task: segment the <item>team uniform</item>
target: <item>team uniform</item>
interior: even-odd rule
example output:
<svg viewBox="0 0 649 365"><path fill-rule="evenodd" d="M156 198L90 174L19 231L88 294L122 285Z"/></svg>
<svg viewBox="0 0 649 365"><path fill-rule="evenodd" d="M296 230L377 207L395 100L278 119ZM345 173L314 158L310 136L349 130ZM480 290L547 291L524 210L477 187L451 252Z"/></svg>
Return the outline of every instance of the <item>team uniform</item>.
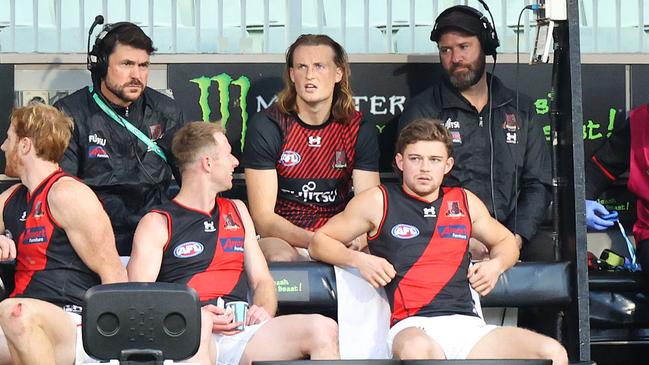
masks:
<svg viewBox="0 0 649 365"><path fill-rule="evenodd" d="M391 350L394 337L402 330L409 327L420 327L444 349L447 358L465 358L476 342L496 326L487 326L477 312L468 281L467 274L470 263L468 244L472 229L466 194L464 189L443 187L437 200L430 202L405 192L399 184L380 185L383 196L384 206L382 220L376 234L368 238L370 252L389 261L394 267L397 276L385 288L391 310L388 344Z"/></svg>
<svg viewBox="0 0 649 365"><path fill-rule="evenodd" d="M70 176L59 169L44 179L31 195L26 186L21 185L14 190L6 201L3 210L3 218L6 235L16 243L15 287L9 297L22 297L42 300L58 306L68 313L77 327L75 363L80 364L90 357L83 351L81 332L81 314L84 294L91 287L101 283L99 276L87 267L73 248L65 232L52 217L48 204L47 197L53 184L63 177Z"/></svg>
<svg viewBox="0 0 649 365"><path fill-rule="evenodd" d="M449 131L453 141L455 164L452 170L444 179L444 186L458 186L468 189L484 202L492 215L513 232L528 240L534 236L543 218L550 199L551 174L549 149L545 140L540 121L536 120L532 100L522 95L517 111L515 92L505 87L497 77L487 76L488 82L494 82L490 87L493 101L489 103L479 112L445 79L412 99L406 106L399 120L399 130L418 118L435 118L440 120ZM493 167L490 161L493 155Z"/></svg>
<svg viewBox="0 0 649 365"><path fill-rule="evenodd" d="M210 303L216 305L219 296L227 303L233 301L248 301L249 285L244 266L245 229L237 207L232 200L217 197L215 207L212 212L202 212L182 205L174 200L151 211L166 216L169 239L164 248L160 270L156 281L161 282L183 283L196 290L203 305ZM233 336L213 334L218 346L217 364L238 364L247 342L264 323L245 327L245 331Z"/></svg>
<svg viewBox="0 0 649 365"><path fill-rule="evenodd" d="M331 119L318 126L309 125L300 120L296 114L285 114L280 112L275 104L264 112L257 113L252 119L247 132L246 146L243 156L243 163L246 168L263 170L276 169L278 177L278 191L275 212L298 227L313 231L325 224L327 220L343 210L352 195L352 173L354 169L370 171L378 171L379 153L376 130L372 124L363 121L361 113L357 112L349 122L345 123Z"/></svg>
<svg viewBox="0 0 649 365"><path fill-rule="evenodd" d="M88 88L83 88L57 102L55 106L74 119L74 128L70 143L60 163L63 170L82 179L100 198L109 217L115 234L119 254L123 256L130 255L133 236L136 226L143 215L155 206L167 201L166 192L172 178L172 168L162 158L152 151L133 134L110 118L94 101ZM126 108L113 105L106 101L116 113L126 119L161 148L172 165L171 142L175 133L184 123L182 112L171 98L147 87L139 98Z"/></svg>

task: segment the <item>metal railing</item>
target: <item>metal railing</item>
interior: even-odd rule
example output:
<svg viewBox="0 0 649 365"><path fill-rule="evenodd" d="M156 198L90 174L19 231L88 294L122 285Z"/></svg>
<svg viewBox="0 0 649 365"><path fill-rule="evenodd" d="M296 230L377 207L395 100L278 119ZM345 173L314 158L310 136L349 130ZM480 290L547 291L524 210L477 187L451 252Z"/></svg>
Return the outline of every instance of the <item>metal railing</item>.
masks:
<svg viewBox="0 0 649 365"><path fill-rule="evenodd" d="M95 15L102 14L108 22L132 21L140 25L153 39L160 53L283 53L286 47L302 32L321 33L328 34L345 46L350 53L429 53L435 49L427 38L436 15L448 6L459 4L470 5L484 12L477 0L186 0L68 0L0 0L0 52L19 53L39 52L50 53L82 53L86 51L87 31ZM643 52L647 50L647 40L645 18L646 0L590 0L580 2L582 46L582 52L616 53ZM533 15L529 11L524 14L520 30L516 23L519 11L534 0L488 0L496 22L495 26L501 39L501 53L515 53L518 35L522 52L529 50L535 25Z"/></svg>

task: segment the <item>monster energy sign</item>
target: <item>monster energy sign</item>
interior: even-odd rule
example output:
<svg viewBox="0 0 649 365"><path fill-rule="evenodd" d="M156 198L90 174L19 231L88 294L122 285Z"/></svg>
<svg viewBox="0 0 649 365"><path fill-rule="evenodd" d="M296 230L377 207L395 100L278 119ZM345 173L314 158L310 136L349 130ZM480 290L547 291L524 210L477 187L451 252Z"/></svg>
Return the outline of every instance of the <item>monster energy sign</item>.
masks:
<svg viewBox="0 0 649 365"><path fill-rule="evenodd" d="M222 73L212 77L203 76L191 79L190 82L197 84L200 91L200 95L198 101L202 115L202 120L206 122L212 121L211 109L209 103L210 88L215 81L218 87L219 100L221 119L221 125L226 129L230 114L230 86L234 85L239 87L240 92L237 104L241 114L241 137L240 142L242 151L244 149L248 117L247 106L247 98L250 87L250 79L245 76L241 76L235 80L228 73Z"/></svg>

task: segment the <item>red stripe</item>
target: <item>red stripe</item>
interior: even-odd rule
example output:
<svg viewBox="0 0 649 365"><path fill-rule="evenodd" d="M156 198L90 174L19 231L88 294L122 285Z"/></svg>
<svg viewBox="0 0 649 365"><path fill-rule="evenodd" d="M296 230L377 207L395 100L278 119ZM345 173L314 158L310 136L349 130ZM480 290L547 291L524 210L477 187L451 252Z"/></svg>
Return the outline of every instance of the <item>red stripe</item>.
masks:
<svg viewBox="0 0 649 365"><path fill-rule="evenodd" d="M606 176L609 180L614 181L616 180L616 177L609 171L604 167L596 157L597 156L592 156L592 160Z"/></svg>
<svg viewBox="0 0 649 365"><path fill-rule="evenodd" d="M206 301L231 293L236 286L244 269L244 253L240 253L224 252L219 240L235 237L241 237L245 239L245 230L237 210L232 201L225 199L217 199L218 208L220 217L218 222L219 232L215 239L215 250L213 258L208 267L204 271L193 276L187 285L197 290L201 301ZM239 225L240 229L230 231L224 230L225 222L223 218L229 213L236 214L235 223ZM209 288L208 292L204 288Z"/></svg>

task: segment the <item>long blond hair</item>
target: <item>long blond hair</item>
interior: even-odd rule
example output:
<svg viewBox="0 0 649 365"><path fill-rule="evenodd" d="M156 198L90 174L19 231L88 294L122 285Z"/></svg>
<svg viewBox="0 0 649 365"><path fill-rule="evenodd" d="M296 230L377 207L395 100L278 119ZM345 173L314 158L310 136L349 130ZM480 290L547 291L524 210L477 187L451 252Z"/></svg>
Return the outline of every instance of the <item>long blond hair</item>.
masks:
<svg viewBox="0 0 649 365"><path fill-rule="evenodd" d="M346 123L350 121L355 114L355 110L351 87L349 81L351 73L348 62L347 55L343 47L327 35L319 34L303 34L289 47L286 53L286 62L283 76L284 80L284 89L279 93L277 104L280 111L287 114L297 112L297 106L296 102L297 94L294 83L290 79L290 70L293 66L293 56L296 49L301 46L312 46L325 45L330 47L334 52L334 62L336 66L341 68L343 74L341 80L334 86L333 100L331 109L331 113L334 119Z"/></svg>

